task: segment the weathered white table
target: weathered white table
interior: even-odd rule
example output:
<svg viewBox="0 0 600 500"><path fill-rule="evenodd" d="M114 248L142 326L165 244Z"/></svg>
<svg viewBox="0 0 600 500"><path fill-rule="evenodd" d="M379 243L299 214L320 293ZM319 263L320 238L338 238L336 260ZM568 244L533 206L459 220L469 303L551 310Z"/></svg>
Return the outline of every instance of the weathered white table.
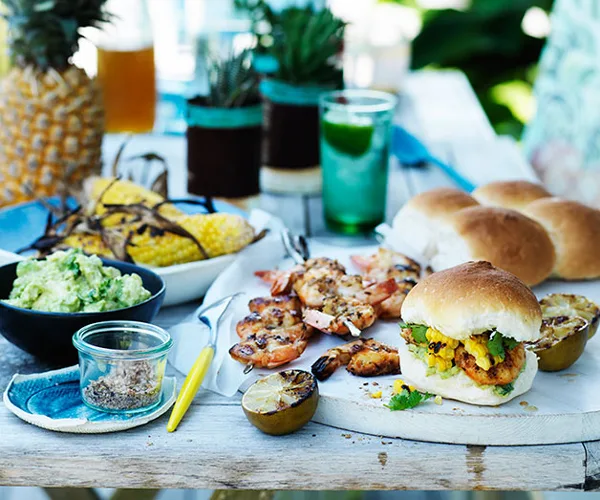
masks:
<svg viewBox="0 0 600 500"><path fill-rule="evenodd" d="M552 446L498 447L440 445L362 435L312 423L294 435L279 437L264 436L247 422L239 405L240 397L228 399L201 391L176 434L167 434L165 417L144 427L113 435L70 435L48 432L22 422L0 405L0 485L59 487L300 489L420 489L587 490L600 489L600 442ZM463 74L450 72L412 75L407 81L398 119L407 127L424 138L439 155L451 161L478 183L494 179L531 177L531 173L522 159L514 142L495 136ZM316 198L279 197L263 195L260 201L261 207L279 214L292 230L306 233L318 238L330 238L322 224L320 199ZM405 199L420 190L449 183L442 173L429 168L403 170L393 163L389 196L389 217L393 215ZM179 138L157 137L150 142L139 138L128 147L128 153L144 152L150 149L167 155L174 170L171 179L172 194L179 195L185 190L184 141ZM13 372L35 372L47 368L5 341L0 339L0 389L4 389ZM163 326L173 325L197 303L163 310L156 321ZM109 159L117 146L114 140L106 144ZM350 245L353 240L339 239Z"/></svg>

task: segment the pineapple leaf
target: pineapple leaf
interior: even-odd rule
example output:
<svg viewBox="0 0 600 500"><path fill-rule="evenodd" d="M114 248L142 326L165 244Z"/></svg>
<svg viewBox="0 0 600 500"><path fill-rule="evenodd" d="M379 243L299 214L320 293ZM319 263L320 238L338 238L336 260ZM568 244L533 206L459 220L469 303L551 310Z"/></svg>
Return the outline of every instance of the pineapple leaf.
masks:
<svg viewBox="0 0 600 500"><path fill-rule="evenodd" d="M97 27L102 23L110 20L110 15L104 11L105 0L46 0L42 1L22 0L1 0L5 8L3 16L8 21L10 54L14 64L23 67L30 65L42 70L46 70L51 67L61 71L70 64L70 59L78 47L79 29L85 27Z"/></svg>

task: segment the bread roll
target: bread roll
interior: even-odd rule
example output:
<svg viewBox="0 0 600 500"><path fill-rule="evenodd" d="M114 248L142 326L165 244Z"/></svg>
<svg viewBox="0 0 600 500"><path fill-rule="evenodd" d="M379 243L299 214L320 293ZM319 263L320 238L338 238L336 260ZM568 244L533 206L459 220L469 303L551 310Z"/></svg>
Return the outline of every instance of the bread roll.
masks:
<svg viewBox="0 0 600 500"><path fill-rule="evenodd" d="M556 253L556 261L552 275L568 280L593 279L600 277L600 211L577 202L558 198L545 198L533 202L525 208L524 213L538 222L546 229L555 247Z"/></svg>
<svg viewBox="0 0 600 500"><path fill-rule="evenodd" d="M418 283L408 294L402 306L401 314L403 321L433 327L447 336L459 340L465 340L472 336L492 330L496 330L518 341L533 341L539 338L542 319L541 309L537 299L531 290L515 276L484 261L466 263L433 274Z"/></svg>
<svg viewBox="0 0 600 500"><path fill-rule="evenodd" d="M536 285L549 277L555 265L555 250L549 236L541 225L517 211L495 207L473 206L456 212L448 222L438 228L436 252L431 259L432 268L436 271L449 268L471 260L484 260L515 275L529 286Z"/></svg>
<svg viewBox="0 0 600 500"><path fill-rule="evenodd" d="M495 206L520 211L535 200L552 196L542 185L522 180L516 180L514 181L502 181L489 183L478 188L473 192L473 196L481 205Z"/></svg>
<svg viewBox="0 0 600 500"><path fill-rule="evenodd" d="M440 224L447 220L457 211L467 207L478 205L477 201L470 195L457 189L449 188L440 188L421 193L409 200L396 215L393 222L393 232L394 238L404 241L422 257L429 260L436 252L436 237Z"/></svg>

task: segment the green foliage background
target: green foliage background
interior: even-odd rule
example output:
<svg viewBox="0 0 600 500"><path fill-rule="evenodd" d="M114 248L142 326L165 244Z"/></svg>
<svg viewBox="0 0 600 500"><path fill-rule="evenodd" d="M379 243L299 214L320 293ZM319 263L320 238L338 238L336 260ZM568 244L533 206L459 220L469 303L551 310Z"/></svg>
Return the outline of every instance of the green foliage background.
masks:
<svg viewBox="0 0 600 500"><path fill-rule="evenodd" d="M546 41L526 35L522 30L521 25L524 15L528 9L535 6L549 12L554 0L472 0L469 8L463 11L451 10L422 10L415 0L391 0L399 3L420 9L423 21L423 29L413 43L412 67L416 69L425 68L458 68L467 75L484 109L498 133L520 137L531 101L531 91L541 50Z"/></svg>

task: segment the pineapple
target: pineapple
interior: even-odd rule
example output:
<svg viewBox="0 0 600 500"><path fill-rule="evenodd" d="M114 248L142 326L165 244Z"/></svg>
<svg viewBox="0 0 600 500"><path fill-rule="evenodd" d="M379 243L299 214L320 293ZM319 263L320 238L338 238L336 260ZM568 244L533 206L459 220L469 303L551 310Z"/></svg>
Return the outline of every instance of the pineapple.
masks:
<svg viewBox="0 0 600 500"><path fill-rule="evenodd" d="M106 0L49 0L42 2L35 0L1 0L4 5L4 16L9 26L9 45L12 69L0 82L0 206L11 204L54 194L61 189L76 185L85 177L100 170L104 115L99 86L80 69L72 65L71 58L77 48L79 28L98 25L107 19L102 9Z"/></svg>

